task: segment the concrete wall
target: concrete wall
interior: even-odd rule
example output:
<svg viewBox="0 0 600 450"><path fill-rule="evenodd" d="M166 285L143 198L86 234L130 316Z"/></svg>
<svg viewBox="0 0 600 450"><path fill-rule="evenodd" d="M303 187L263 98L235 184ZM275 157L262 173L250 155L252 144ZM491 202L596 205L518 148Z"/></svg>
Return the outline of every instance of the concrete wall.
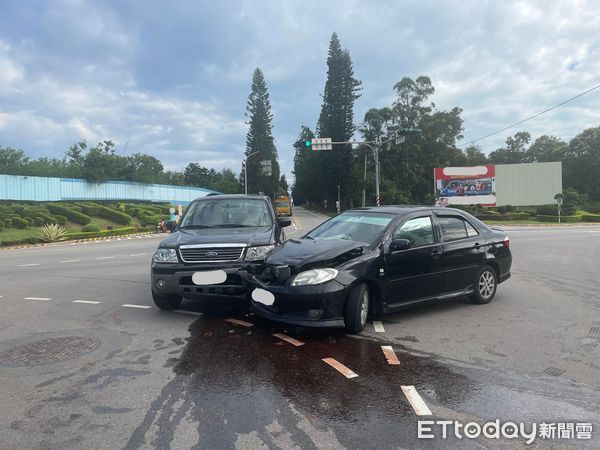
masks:
<svg viewBox="0 0 600 450"><path fill-rule="evenodd" d="M205 196L213 191L206 189L189 187L135 183L123 181L112 181L104 183L93 184L81 179L0 175L0 200L37 201L85 200L89 201L104 200L119 200L165 202L173 204L187 205L194 199Z"/></svg>
<svg viewBox="0 0 600 450"><path fill-rule="evenodd" d="M496 205L528 206L555 203L554 195L562 192L562 162L541 163L496 165Z"/></svg>

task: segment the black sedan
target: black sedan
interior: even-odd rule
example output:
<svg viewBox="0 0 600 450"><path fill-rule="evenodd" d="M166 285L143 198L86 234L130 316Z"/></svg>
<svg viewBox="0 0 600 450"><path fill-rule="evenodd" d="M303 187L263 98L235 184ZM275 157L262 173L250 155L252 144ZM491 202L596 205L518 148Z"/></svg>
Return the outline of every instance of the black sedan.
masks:
<svg viewBox="0 0 600 450"><path fill-rule="evenodd" d="M325 327L345 327L349 332L358 333L363 329L370 313L377 315L390 313L431 301L468 295L477 304L488 303L494 298L498 285L509 278L512 259L508 237L503 231L492 229L468 213L450 208L389 206L349 210L325 222L300 239L291 239L270 254L259 272L248 275L252 308L257 314L273 320L302 326Z"/></svg>

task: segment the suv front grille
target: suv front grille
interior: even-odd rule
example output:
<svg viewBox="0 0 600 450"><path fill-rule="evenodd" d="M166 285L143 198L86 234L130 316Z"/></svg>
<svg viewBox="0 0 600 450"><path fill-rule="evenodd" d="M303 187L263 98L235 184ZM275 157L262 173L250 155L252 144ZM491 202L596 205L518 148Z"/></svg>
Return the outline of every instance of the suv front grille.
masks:
<svg viewBox="0 0 600 450"><path fill-rule="evenodd" d="M201 245L180 246L180 255L182 260L187 263L222 262L236 261L241 259L245 246L242 244L236 244L231 246L222 244L223 245L199 246Z"/></svg>

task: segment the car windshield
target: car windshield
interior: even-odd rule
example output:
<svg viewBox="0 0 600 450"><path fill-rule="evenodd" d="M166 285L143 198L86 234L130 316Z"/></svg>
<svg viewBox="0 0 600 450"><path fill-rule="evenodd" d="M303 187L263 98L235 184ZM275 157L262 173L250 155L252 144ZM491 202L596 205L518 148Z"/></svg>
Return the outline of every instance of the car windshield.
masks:
<svg viewBox="0 0 600 450"><path fill-rule="evenodd" d="M240 198L236 199L224 199L204 200L195 202L190 205L181 224L181 228L224 228L247 227L268 227L272 225L272 219L269 210L265 201L258 199L253 199Z"/></svg>
<svg viewBox="0 0 600 450"><path fill-rule="evenodd" d="M277 201L276 203L276 207L287 207L289 206L289 202L285 201Z"/></svg>
<svg viewBox="0 0 600 450"><path fill-rule="evenodd" d="M358 242L363 242L371 245L380 234L384 230L394 217L394 215L390 214L359 212L353 212L351 213L344 213L335 217L316 228L305 236L306 238L318 240L350 240Z"/></svg>

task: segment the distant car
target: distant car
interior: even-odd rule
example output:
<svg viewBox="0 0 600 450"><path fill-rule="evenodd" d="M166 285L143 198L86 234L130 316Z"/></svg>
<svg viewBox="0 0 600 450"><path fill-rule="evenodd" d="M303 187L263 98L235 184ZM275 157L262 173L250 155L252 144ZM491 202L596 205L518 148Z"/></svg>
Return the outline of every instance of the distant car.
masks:
<svg viewBox="0 0 600 450"><path fill-rule="evenodd" d="M290 218L277 218L269 197L246 195L212 195L195 200L187 208L174 232L161 242L153 257L151 268L151 290L154 303L161 309L172 310L178 307L183 298L227 298L246 303L246 291L240 270L262 262L269 253L284 241L283 228L291 224Z"/></svg>
<svg viewBox="0 0 600 450"><path fill-rule="evenodd" d="M345 327L349 332L358 333L364 328L369 313L386 314L435 300L468 295L474 303L488 303L494 298L498 285L509 278L512 259L507 235L502 231L490 228L469 214L452 208L388 206L349 210L325 222L300 239L291 239L268 256L260 272L248 275L248 285L251 292L251 307L257 314L273 320L302 326L323 327Z"/></svg>
<svg viewBox="0 0 600 450"><path fill-rule="evenodd" d="M275 206L276 212L278 216L292 216L292 208L291 203L289 197L285 196L275 198Z"/></svg>

